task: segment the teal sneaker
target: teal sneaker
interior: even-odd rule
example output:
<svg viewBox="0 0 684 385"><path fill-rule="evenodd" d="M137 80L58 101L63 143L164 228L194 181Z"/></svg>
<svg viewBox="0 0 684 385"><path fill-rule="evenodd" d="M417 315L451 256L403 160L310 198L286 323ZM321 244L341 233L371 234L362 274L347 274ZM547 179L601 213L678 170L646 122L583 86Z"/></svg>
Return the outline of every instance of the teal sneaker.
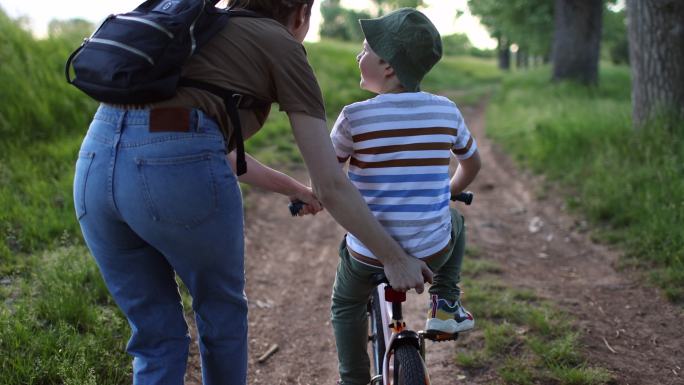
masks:
<svg viewBox="0 0 684 385"><path fill-rule="evenodd" d="M451 304L446 300L440 298L436 295L432 295L429 307L425 330L428 331L452 334L471 330L474 326L474 319L471 313L464 308L458 300Z"/></svg>

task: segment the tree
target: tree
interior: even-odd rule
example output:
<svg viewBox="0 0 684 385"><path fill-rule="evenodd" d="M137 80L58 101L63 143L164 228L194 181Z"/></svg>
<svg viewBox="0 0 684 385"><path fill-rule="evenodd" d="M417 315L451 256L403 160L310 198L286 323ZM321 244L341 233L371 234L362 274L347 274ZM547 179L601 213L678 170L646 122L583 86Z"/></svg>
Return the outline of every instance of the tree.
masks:
<svg viewBox="0 0 684 385"><path fill-rule="evenodd" d="M321 12L323 19L320 29L320 36L325 37L348 41L360 41L364 38L358 22L359 19L369 18L382 15L396 9L404 7L418 8L424 5L424 0L373 0L376 11L374 15L367 11L358 11L342 7L340 0L323 0L321 4Z"/></svg>
<svg viewBox="0 0 684 385"><path fill-rule="evenodd" d="M684 3L680 0L627 0L630 61L632 70L632 87L633 121L636 127L642 127L651 119L658 117L664 119L673 128L679 119L684 119Z"/></svg>
<svg viewBox="0 0 684 385"><path fill-rule="evenodd" d="M321 13L323 18L323 22L320 27L320 36L325 37L348 41L360 41L364 39L358 21L360 19L372 17L366 12L361 12L343 8L340 4L340 0L324 0L321 4Z"/></svg>
<svg viewBox="0 0 684 385"><path fill-rule="evenodd" d="M552 77L553 81L566 80L574 80L586 84L598 84L598 67L600 55L600 46L602 22L602 14L604 5L602 0L555 0L555 28L552 58L553 66L553 73Z"/></svg>
<svg viewBox="0 0 684 385"><path fill-rule="evenodd" d="M497 52L499 68L507 71L510 67L510 45L504 36L499 23L503 19L501 10L502 10L501 4L497 4L496 0L469 0L468 5L472 14L478 16L482 25L488 29L491 35L495 37L497 41Z"/></svg>
<svg viewBox="0 0 684 385"><path fill-rule="evenodd" d="M456 33L451 35L443 36L442 37L443 54L448 56L465 55L469 53L472 48L472 44L469 39L465 34Z"/></svg>
<svg viewBox="0 0 684 385"><path fill-rule="evenodd" d="M626 23L626 13L624 9L616 11L607 8L604 12L602 35L602 55L603 59L609 59L615 64L629 64L629 53Z"/></svg>
<svg viewBox="0 0 684 385"><path fill-rule="evenodd" d="M509 40L505 37L501 36L502 35L496 32L498 65L500 69L505 70L510 70L510 51L511 45Z"/></svg>
<svg viewBox="0 0 684 385"><path fill-rule="evenodd" d="M90 35L91 35L94 29L94 25L90 22L82 19L58 20L54 19L50 21L48 28L48 35L53 38L59 38L71 41L77 42Z"/></svg>
<svg viewBox="0 0 684 385"><path fill-rule="evenodd" d="M424 0L372 0L377 6L380 15L384 14L396 9L404 7L418 8L424 5Z"/></svg>
<svg viewBox="0 0 684 385"><path fill-rule="evenodd" d="M323 20L321 24L319 33L323 37L328 37L343 40L350 40L346 24L345 9L341 7L340 0L324 0L321 4L321 12Z"/></svg>
<svg viewBox="0 0 684 385"><path fill-rule="evenodd" d="M551 46L553 26L553 4L547 0L509 0L505 2L494 0L469 0L468 6L473 14L479 17L481 22L499 42L498 49L500 69L508 69L510 62L510 45L515 44L522 49L518 54L521 62L527 62L527 56L547 57Z"/></svg>

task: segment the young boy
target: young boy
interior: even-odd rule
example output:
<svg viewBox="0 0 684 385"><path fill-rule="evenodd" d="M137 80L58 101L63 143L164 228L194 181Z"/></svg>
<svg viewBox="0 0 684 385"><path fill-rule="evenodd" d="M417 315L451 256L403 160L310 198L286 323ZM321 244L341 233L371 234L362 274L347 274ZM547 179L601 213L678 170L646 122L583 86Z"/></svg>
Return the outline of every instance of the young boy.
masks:
<svg viewBox="0 0 684 385"><path fill-rule="evenodd" d="M442 49L439 33L427 17L414 9L404 8L375 19L359 20L366 39L357 58L361 74L360 87L379 95L374 98L349 105L343 109L332 130L331 137L339 161L343 164L349 160L348 176L361 193L371 210L388 232L403 246L407 253L424 261L435 272L433 284L429 290L431 297L426 328L447 333L462 332L474 328L474 318L461 306L459 285L465 238L463 217L455 210L449 208L449 196L463 191L475 177L481 166L476 144L455 104L446 98L419 91L420 81L441 57ZM347 234L339 249L341 259L338 266L333 292L331 313L339 360L340 385L365 385L370 381L367 335L366 303L373 288L370 278L373 274L382 270L382 264L353 234ZM459 166L451 181L448 174L451 151L457 157Z"/></svg>

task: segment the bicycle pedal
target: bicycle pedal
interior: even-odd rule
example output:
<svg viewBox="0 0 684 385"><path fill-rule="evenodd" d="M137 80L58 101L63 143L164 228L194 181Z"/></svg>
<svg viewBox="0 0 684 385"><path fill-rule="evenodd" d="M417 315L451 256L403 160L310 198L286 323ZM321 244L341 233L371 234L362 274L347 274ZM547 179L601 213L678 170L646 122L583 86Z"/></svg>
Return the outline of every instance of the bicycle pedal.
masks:
<svg viewBox="0 0 684 385"><path fill-rule="evenodd" d="M421 333L425 338L435 342L454 341L458 339L458 333L451 334L436 330L427 330L425 331L421 331Z"/></svg>

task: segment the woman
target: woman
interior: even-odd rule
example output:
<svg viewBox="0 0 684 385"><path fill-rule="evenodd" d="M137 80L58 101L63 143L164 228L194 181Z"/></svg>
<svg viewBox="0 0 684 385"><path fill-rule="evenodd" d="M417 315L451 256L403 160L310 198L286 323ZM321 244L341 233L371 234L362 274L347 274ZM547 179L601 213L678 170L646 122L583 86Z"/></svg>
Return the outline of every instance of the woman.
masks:
<svg viewBox="0 0 684 385"><path fill-rule="evenodd" d="M204 384L245 384L247 359L247 306L244 289L243 211L233 153L226 157L224 133L231 137L232 129L220 98L196 88L180 88L172 100L138 109L106 105L99 108L83 142L76 167L74 194L76 212L86 241L115 300L128 319L133 333L126 349L133 357L134 384L182 384L187 360L189 339L175 277L177 273L191 292L198 330ZM236 17L189 61L183 72L184 76L248 94L277 104L288 114L294 136L310 174L314 191L248 157L247 172L240 180L307 202L306 214L321 210L317 197L339 223L365 243L384 264L386 275L397 290L422 289L424 280L432 280L426 264L406 254L373 217L359 194L339 168L328 134L321 94L302 44L309 27L313 0L232 0L229 5L258 12L265 18ZM248 138L260 129L270 110L266 109L240 110L244 138Z"/></svg>

